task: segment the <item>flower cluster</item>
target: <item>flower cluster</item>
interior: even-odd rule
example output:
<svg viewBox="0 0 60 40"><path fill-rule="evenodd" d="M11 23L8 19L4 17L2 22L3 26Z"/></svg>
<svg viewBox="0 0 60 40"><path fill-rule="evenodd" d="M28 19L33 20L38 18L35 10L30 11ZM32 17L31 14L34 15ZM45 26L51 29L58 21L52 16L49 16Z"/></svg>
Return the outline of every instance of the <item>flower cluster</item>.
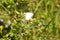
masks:
<svg viewBox="0 0 60 40"><path fill-rule="evenodd" d="M3 25L7 28L11 23L11 21L9 19L5 25L3 18L2 20L0 17L0 25Z"/></svg>
<svg viewBox="0 0 60 40"><path fill-rule="evenodd" d="M5 27L8 28L8 27L11 23L10 19L9 21L8 19L7 24L5 24Z"/></svg>

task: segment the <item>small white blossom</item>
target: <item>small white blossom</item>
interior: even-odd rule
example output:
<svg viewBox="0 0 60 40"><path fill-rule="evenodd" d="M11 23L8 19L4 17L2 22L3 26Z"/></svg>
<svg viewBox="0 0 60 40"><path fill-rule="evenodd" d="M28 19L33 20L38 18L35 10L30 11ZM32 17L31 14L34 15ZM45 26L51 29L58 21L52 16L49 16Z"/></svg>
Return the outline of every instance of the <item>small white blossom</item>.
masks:
<svg viewBox="0 0 60 40"><path fill-rule="evenodd" d="M25 13L25 18L26 20L30 20L34 14L30 12L25 12L24 15Z"/></svg>
<svg viewBox="0 0 60 40"><path fill-rule="evenodd" d="M0 19L0 22L3 22L3 19Z"/></svg>
<svg viewBox="0 0 60 40"><path fill-rule="evenodd" d="M8 19L7 24L5 24L5 27L8 28L8 27L11 23L10 19L9 21Z"/></svg>
<svg viewBox="0 0 60 40"><path fill-rule="evenodd" d="M8 26L9 25L5 24L5 27L8 28Z"/></svg>
<svg viewBox="0 0 60 40"><path fill-rule="evenodd" d="M37 25L40 26L42 25L42 22L41 22Z"/></svg>
<svg viewBox="0 0 60 40"><path fill-rule="evenodd" d="M17 3L16 1L16 5L19 5L18 1Z"/></svg>
<svg viewBox="0 0 60 40"><path fill-rule="evenodd" d="M8 25L12 24L11 23L10 19L9 21L8 19Z"/></svg>

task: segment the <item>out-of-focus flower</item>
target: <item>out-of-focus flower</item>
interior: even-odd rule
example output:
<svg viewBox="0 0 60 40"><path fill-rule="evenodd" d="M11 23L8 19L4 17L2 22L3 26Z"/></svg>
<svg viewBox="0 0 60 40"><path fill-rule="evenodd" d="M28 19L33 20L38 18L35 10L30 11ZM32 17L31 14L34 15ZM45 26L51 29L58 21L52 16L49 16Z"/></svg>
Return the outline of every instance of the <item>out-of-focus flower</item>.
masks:
<svg viewBox="0 0 60 40"><path fill-rule="evenodd" d="M11 23L10 19L9 21L8 19L7 24L5 24L5 27L8 28L8 27Z"/></svg>
<svg viewBox="0 0 60 40"><path fill-rule="evenodd" d="M3 25L3 19L0 19L0 25Z"/></svg>
<svg viewBox="0 0 60 40"><path fill-rule="evenodd" d="M19 5L18 1L17 3L16 1L16 5Z"/></svg>
<svg viewBox="0 0 60 40"><path fill-rule="evenodd" d="M3 19L0 19L0 22L3 22Z"/></svg>
<svg viewBox="0 0 60 40"><path fill-rule="evenodd" d="M30 20L34 14L30 12L26 12L24 13L25 17L26 20Z"/></svg>
<svg viewBox="0 0 60 40"><path fill-rule="evenodd" d="M5 27L8 28L8 25L6 23Z"/></svg>
<svg viewBox="0 0 60 40"><path fill-rule="evenodd" d="M8 19L8 25L12 24L11 23L10 19L9 21Z"/></svg>
<svg viewBox="0 0 60 40"><path fill-rule="evenodd" d="M42 26L42 22L41 21L38 25L38 26Z"/></svg>
<svg viewBox="0 0 60 40"><path fill-rule="evenodd" d="M30 24L33 24L33 22L30 22Z"/></svg>

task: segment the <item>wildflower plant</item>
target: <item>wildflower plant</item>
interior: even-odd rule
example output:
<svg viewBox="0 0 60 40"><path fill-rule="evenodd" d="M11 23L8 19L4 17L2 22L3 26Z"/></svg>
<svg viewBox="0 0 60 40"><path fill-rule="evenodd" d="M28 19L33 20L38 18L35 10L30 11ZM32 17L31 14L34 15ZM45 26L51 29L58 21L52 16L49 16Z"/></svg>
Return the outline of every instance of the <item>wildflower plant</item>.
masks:
<svg viewBox="0 0 60 40"><path fill-rule="evenodd" d="M34 14L30 12L26 12L24 13L25 17L25 20L30 20Z"/></svg>
<svg viewBox="0 0 60 40"><path fill-rule="evenodd" d="M60 40L60 0L0 0L0 40Z"/></svg>

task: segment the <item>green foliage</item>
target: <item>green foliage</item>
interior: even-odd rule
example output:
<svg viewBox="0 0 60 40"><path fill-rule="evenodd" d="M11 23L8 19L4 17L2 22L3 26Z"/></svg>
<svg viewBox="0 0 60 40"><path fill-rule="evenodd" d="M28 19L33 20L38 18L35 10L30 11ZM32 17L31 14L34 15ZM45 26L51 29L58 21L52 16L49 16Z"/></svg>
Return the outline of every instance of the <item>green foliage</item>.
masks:
<svg viewBox="0 0 60 40"><path fill-rule="evenodd" d="M3 19L4 20L2 25L0 25L0 40L59 40L60 38L60 0L0 0L0 19ZM24 12L30 12L34 13L33 18L32 19L27 21L28 20L25 20ZM11 22L11 24L8 23L8 20L12 21ZM6 25L7 23L7 27Z"/></svg>

